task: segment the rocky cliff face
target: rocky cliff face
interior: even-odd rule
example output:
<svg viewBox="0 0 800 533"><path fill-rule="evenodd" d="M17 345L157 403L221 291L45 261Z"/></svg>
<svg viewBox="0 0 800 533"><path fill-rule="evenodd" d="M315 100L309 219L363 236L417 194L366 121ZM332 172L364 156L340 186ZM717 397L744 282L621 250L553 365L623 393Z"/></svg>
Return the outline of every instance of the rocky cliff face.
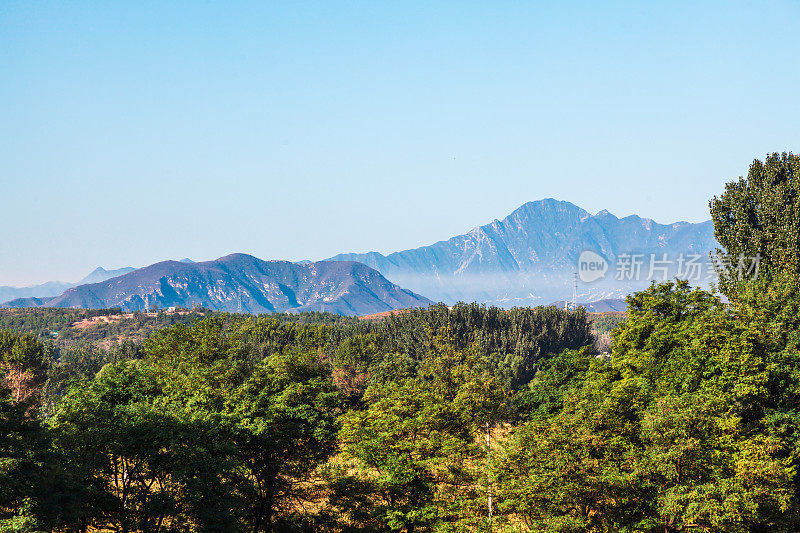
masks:
<svg viewBox="0 0 800 533"><path fill-rule="evenodd" d="M604 258L612 268L623 254L640 254L648 258L652 254L676 257L680 254L705 254L717 247L711 221L697 224L682 222L664 225L634 215L620 219L605 210L593 215L569 202L547 199L526 203L502 220L497 220L445 241L414 249L383 255L375 252L360 254L340 254L330 259L361 262L379 271L390 280L434 299L452 303L456 301L478 301L505 306L541 304L572 295L572 281L579 255L585 250L594 251ZM579 287L581 297L597 299L622 295L647 284L649 279L646 275L637 282L630 280L617 283L610 279Z"/></svg>
<svg viewBox="0 0 800 533"><path fill-rule="evenodd" d="M161 262L100 283L88 284L72 288L43 305L51 307L107 308L116 307L129 311L175 306L190 307L197 305L216 310L249 312L253 313L272 312L327 311L347 315L361 315L401 308L427 306L431 301L387 281L378 271L358 263L348 262L323 262L300 264L283 261L266 261L244 254L234 254L213 261L190 263L171 261Z"/></svg>

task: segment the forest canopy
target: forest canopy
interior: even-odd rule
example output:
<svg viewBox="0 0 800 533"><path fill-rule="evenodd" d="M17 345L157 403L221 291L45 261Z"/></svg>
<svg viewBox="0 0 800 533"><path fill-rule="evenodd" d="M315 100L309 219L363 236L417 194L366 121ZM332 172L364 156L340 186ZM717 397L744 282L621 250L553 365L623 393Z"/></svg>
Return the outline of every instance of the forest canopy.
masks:
<svg viewBox="0 0 800 533"><path fill-rule="evenodd" d="M598 353L591 317L584 310L568 311L551 307L505 310L472 304L414 310L371 322L322 315L246 316L214 313L153 328L126 349L80 349L52 341L53 321L0 331L0 531L129 532L241 531L420 532L490 531L611 532L754 532L800 530L800 300L796 155L771 154L710 202L716 234L727 255L762 255L765 266L758 276L722 277L722 295L678 281L661 283L629 296L626 317L599 319L594 331L610 334L610 354Z"/></svg>

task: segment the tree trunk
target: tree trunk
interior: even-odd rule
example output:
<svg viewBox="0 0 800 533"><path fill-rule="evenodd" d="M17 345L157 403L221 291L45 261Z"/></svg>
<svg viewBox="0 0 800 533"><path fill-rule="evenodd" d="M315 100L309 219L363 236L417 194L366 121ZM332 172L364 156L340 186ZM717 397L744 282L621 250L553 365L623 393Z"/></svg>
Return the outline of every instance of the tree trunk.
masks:
<svg viewBox="0 0 800 533"><path fill-rule="evenodd" d="M254 519L253 526L253 533L259 533L262 531L268 533L273 533L273 499L271 495L260 497L258 497L258 505Z"/></svg>
<svg viewBox="0 0 800 533"><path fill-rule="evenodd" d="M488 517L490 526L490 530L493 516L493 500L491 476L490 464L491 456L490 425L487 421L486 426L486 442L487 470L488 492Z"/></svg>
<svg viewBox="0 0 800 533"><path fill-rule="evenodd" d="M265 533L273 533L273 513L272 506L270 503L265 511Z"/></svg>

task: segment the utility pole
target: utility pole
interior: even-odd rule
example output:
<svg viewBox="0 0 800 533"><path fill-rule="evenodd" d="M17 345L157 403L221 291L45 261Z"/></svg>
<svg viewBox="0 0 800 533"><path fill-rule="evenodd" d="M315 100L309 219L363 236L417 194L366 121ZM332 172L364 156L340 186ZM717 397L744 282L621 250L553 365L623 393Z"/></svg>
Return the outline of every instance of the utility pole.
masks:
<svg viewBox="0 0 800 533"><path fill-rule="evenodd" d="M486 423L486 443L487 469L488 491L488 513L490 532L493 515L493 501L491 477L491 467L490 463L491 458L490 437L490 425L488 421Z"/></svg>

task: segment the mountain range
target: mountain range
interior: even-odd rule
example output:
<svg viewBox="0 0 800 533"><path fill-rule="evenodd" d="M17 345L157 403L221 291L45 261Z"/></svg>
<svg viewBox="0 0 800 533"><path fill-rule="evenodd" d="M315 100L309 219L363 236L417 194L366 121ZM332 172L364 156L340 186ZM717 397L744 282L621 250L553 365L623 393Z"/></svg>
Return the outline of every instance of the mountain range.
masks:
<svg viewBox="0 0 800 533"><path fill-rule="evenodd" d="M448 303L475 301L502 307L544 305L557 301L570 301L574 291L578 303L616 300L647 285L651 277L645 264L637 279L617 279L613 271L624 257L676 257L693 254L702 259L717 246L711 222L661 224L635 215L619 218L605 210L593 215L570 202L547 199L524 204L502 220L496 220L449 239L426 246L384 255L377 252L340 254L320 262L264 261L241 253L210 261L194 263L190 260L166 261L139 269L127 268L110 271L99 268L76 284L49 283L21 289L0 286L0 300L6 307L121 307L126 310L200 305L217 310L251 312L322 310L349 315L375 313L405 307L426 306L433 300ZM576 280L578 258L588 250L608 267L601 279L587 282ZM680 273L673 264L662 273L668 278Z"/></svg>
<svg viewBox="0 0 800 533"><path fill-rule="evenodd" d="M118 307L126 311L132 311L159 308L200 306L216 310L251 313L278 312L325 311L346 315L359 315L410 307L427 307L431 301L389 282L375 270L356 262L316 262L302 265L285 261L265 261L246 254L234 254L211 261L201 262L164 261L97 283L86 284L71 288L59 296L43 302L43 307L106 308Z"/></svg>
<svg viewBox="0 0 800 533"><path fill-rule="evenodd" d="M466 233L431 245L384 255L377 252L340 254L329 259L361 262L381 272L387 279L437 301L476 301L505 307L547 304L555 300L569 300L573 292L573 280L579 255L589 249L602 257L612 269L627 254L650 258L650 254L674 259L681 255L698 254L704 257L717 246L711 221L699 223L678 222L664 225L636 215L619 218L605 210L593 215L570 202L546 199L524 204L506 217L475 228ZM618 281L610 271L604 280L589 284L579 283L579 296L582 302L621 297L649 284L648 268L639 279ZM674 265L666 277L676 274Z"/></svg>
<svg viewBox="0 0 800 533"><path fill-rule="evenodd" d="M0 286L0 303L20 299L33 299L32 302L39 300L43 300L60 295L69 288L85 284L100 282L134 271L134 267L127 267L111 270L107 270L101 267L100 266L78 282L70 283L55 281L50 281L42 284L25 287Z"/></svg>
<svg viewBox="0 0 800 533"><path fill-rule="evenodd" d="M37 285L25 287L0 286L0 306L5 302L11 303L12 300L19 300L20 307L35 307L63 293L67 289L81 285L100 282L129 273L137 269L133 267L125 267L117 269L107 270L102 267L98 267L79 281L71 283L58 281L50 281ZM179 261L185 263L195 263L190 258L184 258Z"/></svg>

